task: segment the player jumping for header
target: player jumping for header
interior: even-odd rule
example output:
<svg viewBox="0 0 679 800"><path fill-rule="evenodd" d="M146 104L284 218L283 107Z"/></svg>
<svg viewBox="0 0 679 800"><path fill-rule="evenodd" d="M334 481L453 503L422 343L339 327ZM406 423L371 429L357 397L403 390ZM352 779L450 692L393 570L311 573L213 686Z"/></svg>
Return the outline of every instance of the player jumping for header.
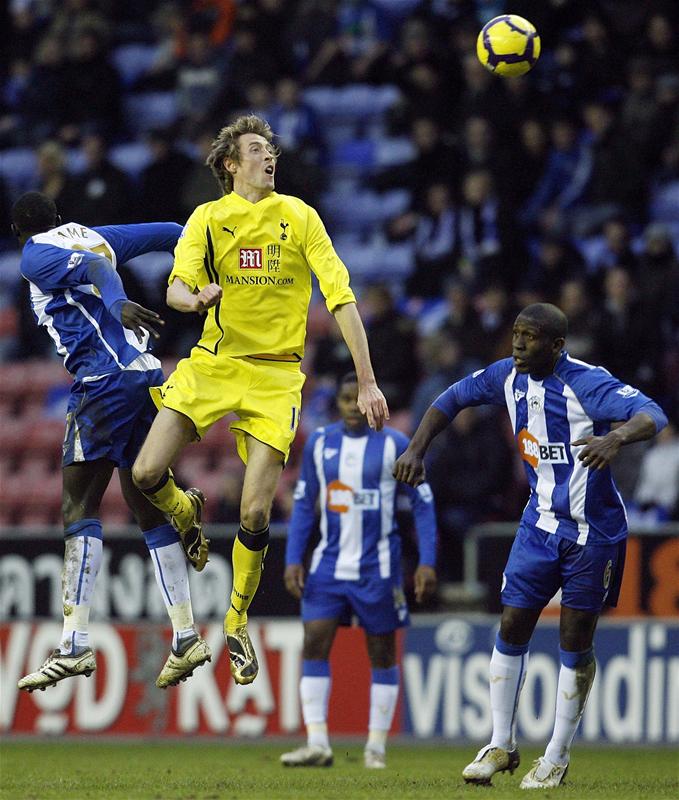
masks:
<svg viewBox="0 0 679 800"><path fill-rule="evenodd" d="M388 415L387 404L375 381L365 333L349 283L348 271L335 252L317 212L298 198L274 192L274 178L278 155L268 123L253 114L239 118L220 131L207 160L225 193L221 199L199 206L190 217L177 246L167 294L168 305L182 312L206 313L202 338L162 387L161 409L133 467L134 482L159 509L171 516L180 532L200 523L203 495L191 497L176 486L169 467L188 443L202 437L214 423L233 411L238 418L229 425L236 435L238 453L246 465L240 510L240 526L233 548L233 586L224 625L232 676L237 684L250 684L258 674L258 663L247 629L247 612L258 587L269 538L269 521L274 494L299 423L302 387L305 377L301 371L312 271L317 277L328 308L337 321L353 358L358 378L358 404L372 428L380 429Z"/></svg>

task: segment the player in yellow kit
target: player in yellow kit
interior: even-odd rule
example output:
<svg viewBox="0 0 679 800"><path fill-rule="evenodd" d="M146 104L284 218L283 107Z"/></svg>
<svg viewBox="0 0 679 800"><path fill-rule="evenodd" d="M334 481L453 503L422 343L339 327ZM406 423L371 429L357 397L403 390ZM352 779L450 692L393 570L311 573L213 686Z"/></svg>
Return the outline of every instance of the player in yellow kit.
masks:
<svg viewBox="0 0 679 800"><path fill-rule="evenodd" d="M224 626L232 676L238 684L252 683L259 667L247 630L247 610L258 587L268 541L270 510L278 482L298 425L304 376L301 371L312 271L317 277L329 311L334 315L354 360L359 384L358 406L372 427L379 430L388 416L387 404L375 381L366 338L345 267L335 252L317 212L298 198L275 193L274 178L278 154L269 125L256 115L242 116L220 131L207 161L226 193L221 199L201 205L192 214L177 245L167 296L168 305L180 311L206 313L202 338L162 387L158 414L133 467L133 480L152 502L171 518L195 567L202 570L207 560L207 542L201 529L201 511L205 500L199 489L179 490L169 469L187 443L203 436L213 423L233 411L239 418L230 425L236 436L238 451L246 466L240 513L240 528L233 547L233 588Z"/></svg>

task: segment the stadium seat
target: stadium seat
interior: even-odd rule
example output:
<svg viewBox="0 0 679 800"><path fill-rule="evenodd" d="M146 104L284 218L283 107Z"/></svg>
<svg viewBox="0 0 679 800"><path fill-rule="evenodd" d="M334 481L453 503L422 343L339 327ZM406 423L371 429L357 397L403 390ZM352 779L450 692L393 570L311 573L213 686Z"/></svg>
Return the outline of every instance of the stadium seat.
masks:
<svg viewBox="0 0 679 800"><path fill-rule="evenodd" d="M38 181L37 164L37 157L35 151L29 148L13 148L0 151L0 174L7 184L10 196L16 196L35 187Z"/></svg>
<svg viewBox="0 0 679 800"><path fill-rule="evenodd" d="M147 73L152 66L157 56L157 46L138 43L121 45L114 49L111 55L112 62L119 74L125 89L134 86L138 79Z"/></svg>
<svg viewBox="0 0 679 800"><path fill-rule="evenodd" d="M147 144L143 142L133 142L116 145L110 148L108 155L110 162L126 173L131 179L136 181L139 177L141 173L149 164L152 158L151 152Z"/></svg>
<svg viewBox="0 0 679 800"><path fill-rule="evenodd" d="M123 111L127 127L136 135L143 133L155 128L166 128L175 122L179 113L176 95L174 91L166 92L150 92L131 94L124 97L123 104Z"/></svg>

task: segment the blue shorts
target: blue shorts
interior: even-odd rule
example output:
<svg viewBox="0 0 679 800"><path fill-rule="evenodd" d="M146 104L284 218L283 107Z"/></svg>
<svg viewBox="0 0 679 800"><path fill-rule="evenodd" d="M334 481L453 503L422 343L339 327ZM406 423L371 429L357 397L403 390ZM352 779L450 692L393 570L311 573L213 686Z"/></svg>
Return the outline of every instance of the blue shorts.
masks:
<svg viewBox="0 0 679 800"><path fill-rule="evenodd" d="M544 608L558 590L562 590L561 605L569 608L599 613L604 606L616 606L619 595L625 559L626 540L603 545L580 545L570 540L557 537L521 523L518 529L503 575L501 601L504 606L524 608Z"/></svg>
<svg viewBox="0 0 679 800"><path fill-rule="evenodd" d="M62 462L63 466L100 459L108 459L121 468L131 468L157 412L149 392L150 387L161 385L164 379L161 369L144 371L130 370L117 372L89 382L74 381L69 400Z"/></svg>
<svg viewBox="0 0 679 800"><path fill-rule="evenodd" d="M352 615L357 616L360 626L369 634L380 635L392 632L409 624L409 614L402 586L391 579L365 578L356 581L348 580L320 579L311 574L306 578L301 607L303 622L319 619L339 619L340 624L351 624Z"/></svg>

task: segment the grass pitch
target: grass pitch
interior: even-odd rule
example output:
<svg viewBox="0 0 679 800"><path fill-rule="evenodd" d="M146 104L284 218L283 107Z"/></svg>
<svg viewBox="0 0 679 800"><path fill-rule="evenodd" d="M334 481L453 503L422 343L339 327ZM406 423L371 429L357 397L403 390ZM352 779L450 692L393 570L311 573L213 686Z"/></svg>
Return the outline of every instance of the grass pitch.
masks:
<svg viewBox="0 0 679 800"><path fill-rule="evenodd" d="M285 743L268 740L260 743L169 742L105 743L82 741L59 743L47 741L0 743L0 797L4 800L101 800L317 800L439 800L507 800L536 795L518 789L520 780L539 753L533 749L522 749L522 764L513 776L503 774L495 777L493 789L465 785L460 776L461 769L475 756L476 748L392 743L388 751L388 768L383 771L367 771L362 764L362 745L334 743L335 765L331 768L284 769L278 762L279 755L289 748ZM575 749L567 784L556 790L538 792L539 798L579 798L637 800L642 796L654 800L676 800L679 796L679 757L674 749L591 748L580 746Z"/></svg>

